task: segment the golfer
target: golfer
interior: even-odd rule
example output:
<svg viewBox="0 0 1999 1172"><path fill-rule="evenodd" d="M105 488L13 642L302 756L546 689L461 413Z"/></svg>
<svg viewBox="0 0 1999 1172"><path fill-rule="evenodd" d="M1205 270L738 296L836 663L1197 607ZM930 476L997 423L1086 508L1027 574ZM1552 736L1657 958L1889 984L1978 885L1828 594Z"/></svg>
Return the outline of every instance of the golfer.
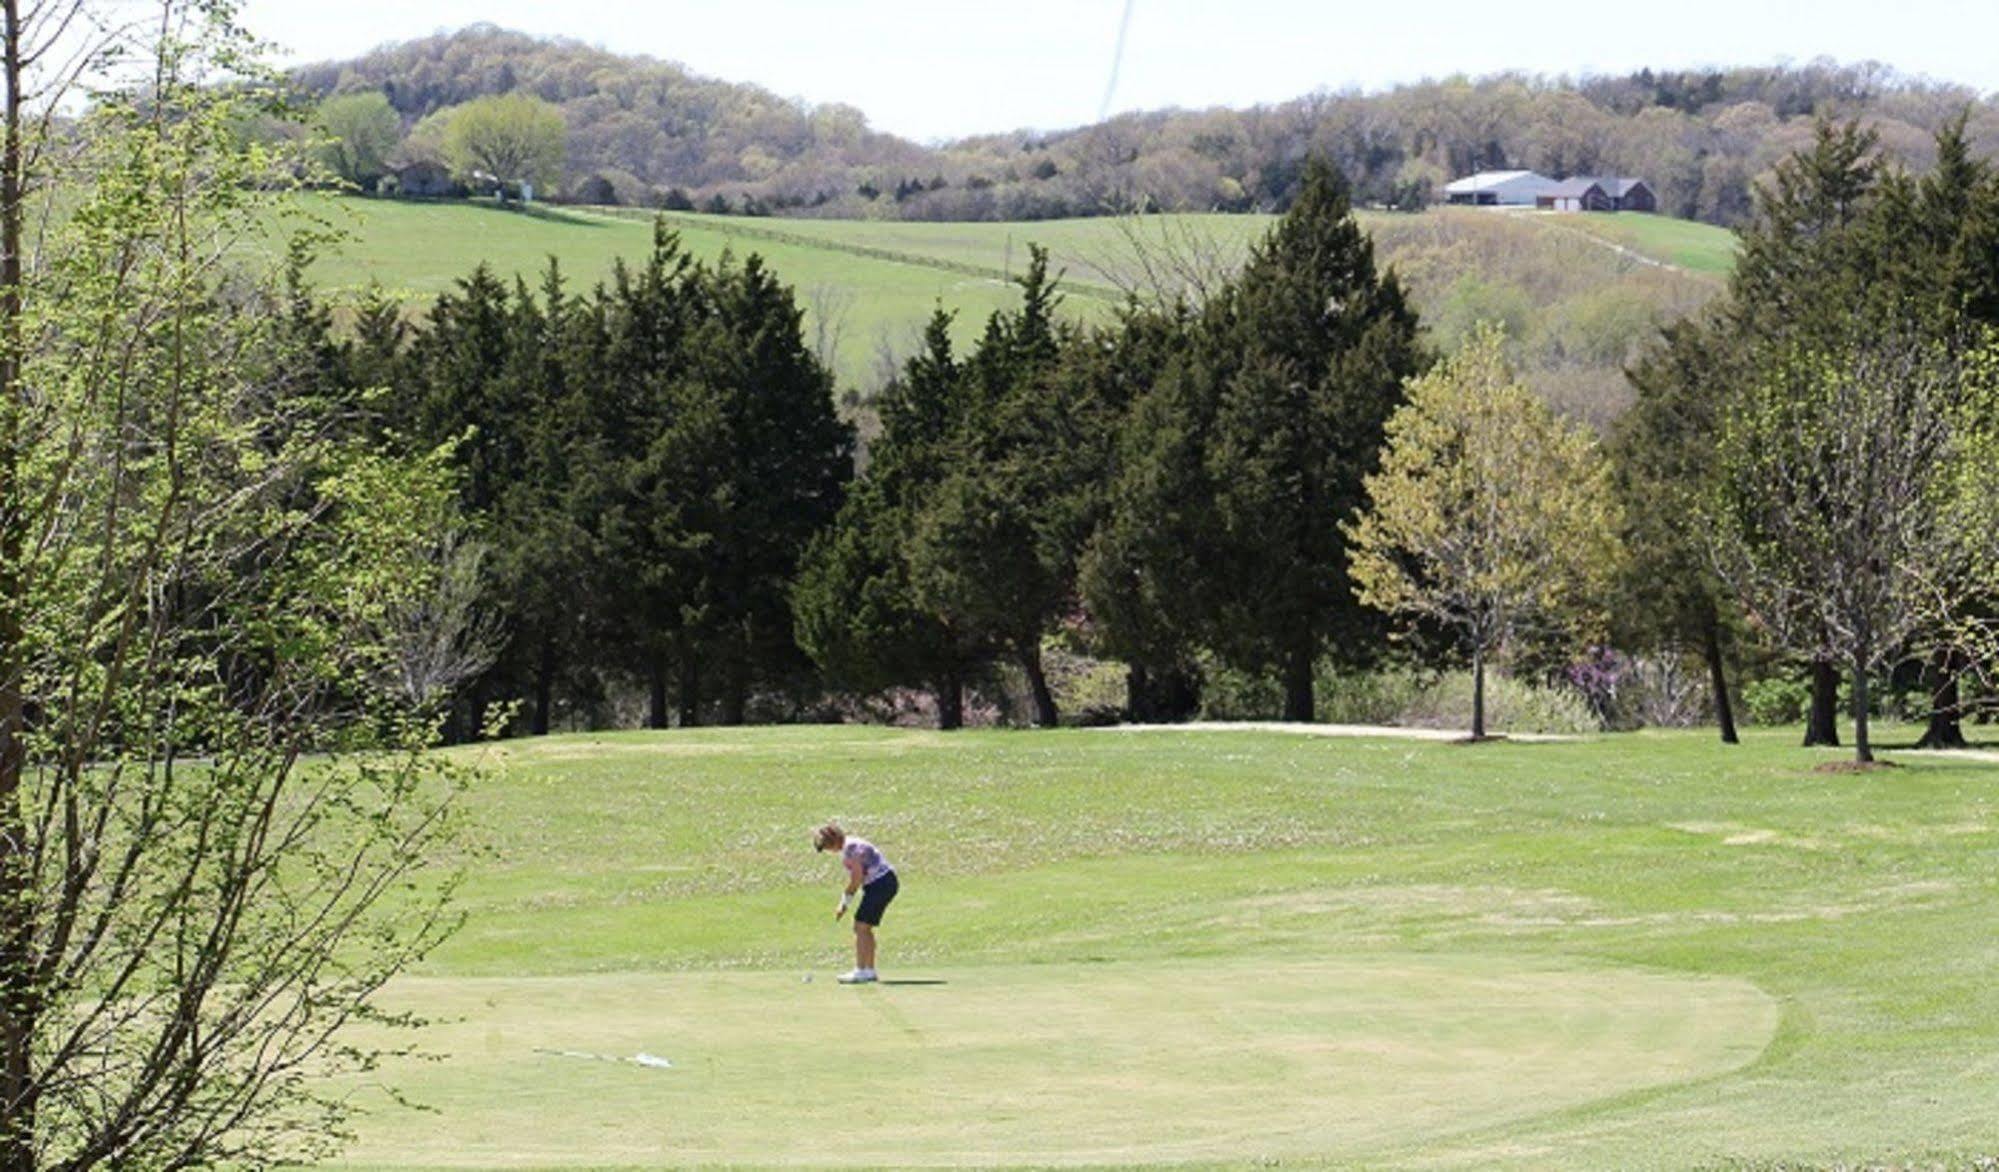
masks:
<svg viewBox="0 0 1999 1172"><path fill-rule="evenodd" d="M877 981L875 931L886 909L898 894L899 886L895 870L874 845L860 838L848 836L837 823L829 822L815 831L814 842L816 851L838 850L847 873L847 883L835 913L836 920L845 916L857 890L862 895L854 916L856 968L837 979L843 984L863 984Z"/></svg>

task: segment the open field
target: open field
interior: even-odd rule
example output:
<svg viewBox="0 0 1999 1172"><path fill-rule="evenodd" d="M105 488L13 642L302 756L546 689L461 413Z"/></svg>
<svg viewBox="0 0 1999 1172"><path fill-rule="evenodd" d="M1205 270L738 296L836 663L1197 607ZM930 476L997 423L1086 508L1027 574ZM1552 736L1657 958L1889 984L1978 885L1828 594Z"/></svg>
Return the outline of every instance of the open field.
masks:
<svg viewBox="0 0 1999 1172"><path fill-rule="evenodd" d="M1737 244L1734 234L1704 223L1663 216L1632 213L1563 215L1558 221L1658 260L1695 273L1724 275L1734 268Z"/></svg>
<svg viewBox="0 0 1999 1172"><path fill-rule="evenodd" d="M836 370L843 386L872 386L883 347L907 354L924 320L939 304L957 311L956 336L962 346L973 342L990 313L1016 302L1009 278L1023 271L1030 242L1045 245L1062 277L1069 312L1091 318L1108 314L1137 270L1133 241L1117 221L1104 218L1026 223L926 223L770 219L672 213L667 218L691 253L703 258L758 252L798 291L810 338L821 317L838 333ZM1384 260L1404 272L1427 319L1469 279L1519 289L1518 300L1555 321L1590 319L1588 303L1621 299L1645 311L1619 323L1604 356L1580 356L1611 383L1621 383L1619 339L1648 325L1643 314L1670 319L1713 293L1715 270L1732 260L1733 235L1706 225L1638 216L1540 216L1439 209L1419 216L1360 213ZM651 245L651 212L543 208L527 215L476 202L417 202L309 197L305 206L350 234L344 245L315 265L311 276L327 289L351 293L376 282L419 307L483 260L506 276L536 277L553 254L577 286L586 287L607 275L616 258L641 258ZM1274 220L1265 216L1186 215L1146 218L1136 229L1141 245L1155 249L1192 240L1213 257L1238 260ZM1686 272L1662 270L1620 254L1610 244L1671 263ZM1572 368L1579 359L1575 338L1561 340L1557 364ZM1440 322L1464 316L1444 308Z"/></svg>
<svg viewBox="0 0 1999 1172"><path fill-rule="evenodd" d="M1279 731L933 733L856 727L572 735L482 749L495 773L467 799L490 851L472 862L464 931L391 998L440 1022L426 1042L446 1060L394 1067L395 1079L439 1114L385 1113L365 1122L353 1168L664 1168L691 1164L1355 1166L1648 1168L1929 1160L1961 1163L1999 1151L1999 997L1992 907L1999 881L1999 767L1991 759L1905 754L1902 768L1861 775L1819 773L1787 729L1728 750L1698 732L1475 746L1402 739L1302 737ZM836 866L807 846L810 826L832 815L881 844L906 880L882 932L884 977L917 982L851 990L831 983L851 955L830 917ZM670 1070L601 1059L663 1056Z"/></svg>

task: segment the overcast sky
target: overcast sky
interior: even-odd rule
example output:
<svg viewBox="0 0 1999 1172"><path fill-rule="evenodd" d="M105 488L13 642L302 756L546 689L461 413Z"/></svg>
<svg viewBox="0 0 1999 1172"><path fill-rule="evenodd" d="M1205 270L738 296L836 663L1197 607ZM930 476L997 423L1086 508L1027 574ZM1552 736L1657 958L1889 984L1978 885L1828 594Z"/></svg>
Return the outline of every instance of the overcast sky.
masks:
<svg viewBox="0 0 1999 1172"><path fill-rule="evenodd" d="M1999 91L1999 0L1673 0L1619 6L1532 3L1514 0L1134 0L1130 29L1110 111L1282 101L1321 88L1379 88L1399 81L1516 68L1549 73L1620 72L1636 68L1801 62L1824 54L1844 61L1879 60L1902 71ZM569 36L610 50L677 61L704 75L761 84L786 96L858 106L874 126L924 141L1026 127L1053 129L1095 121L1104 103L1125 0L585 0L247 0L243 17L253 30L286 46L290 61L352 57L376 45L484 21L537 34Z"/></svg>

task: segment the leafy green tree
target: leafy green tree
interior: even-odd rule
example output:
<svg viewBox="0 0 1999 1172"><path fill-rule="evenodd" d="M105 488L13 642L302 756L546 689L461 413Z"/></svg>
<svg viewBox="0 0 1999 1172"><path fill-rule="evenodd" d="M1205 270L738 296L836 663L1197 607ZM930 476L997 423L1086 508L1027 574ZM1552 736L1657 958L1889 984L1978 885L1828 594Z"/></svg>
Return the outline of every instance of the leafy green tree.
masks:
<svg viewBox="0 0 1999 1172"><path fill-rule="evenodd" d="M1752 366L1759 358L1799 349L1821 351L1842 345L1855 319L1872 316L1860 307L1875 305L1893 286L1882 278L1887 258L1874 212L1884 171L1878 153L1878 135L1855 121L1840 123L1822 120L1816 124L1813 144L1780 162L1770 182L1759 190L1754 219L1744 228L1737 266L1732 274L1727 309L1733 341ZM1837 745L1838 664L1829 660L1811 661L1812 699L1804 738L1807 745ZM1734 387L1731 398L1745 392Z"/></svg>
<svg viewBox="0 0 1999 1172"><path fill-rule="evenodd" d="M0 18L0 352L0 1169L268 1166L329 1153L352 1107L345 1087L375 1056L349 1025L391 1021L373 1003L383 985L438 942L447 926L432 865L448 838L453 778L428 747L433 715L393 686L398 634L383 617L431 586L420 550L450 513L451 477L440 461L379 452L326 395L292 392L292 371L319 371L316 313L288 305L282 274L254 267L297 159L240 145L237 127L277 103L227 4L166 4L158 43L96 6L51 2ZM103 88L50 140L39 114L70 110L65 67L33 50L54 42L81 53L147 57L143 89ZM61 213L34 224L29 209L59 181Z"/></svg>
<svg viewBox="0 0 1999 1172"><path fill-rule="evenodd" d="M1621 557L1618 513L1607 464L1587 431L1564 423L1506 369L1503 334L1490 325L1477 331L1464 348L1409 384L1409 401L1390 418L1381 468L1367 478L1368 509L1344 528L1353 543L1353 576L1361 601L1388 613L1433 620L1460 632L1472 653L1474 675L1473 738L1485 737L1484 682L1486 665L1495 652L1529 629L1551 628L1578 635L1601 626L1603 606Z"/></svg>
<svg viewBox="0 0 1999 1172"><path fill-rule="evenodd" d="M600 621L606 647L648 682L648 725L663 729L670 721L669 694L678 683L683 724L695 724L699 707L698 658L685 614L684 560L673 555L678 503L698 489L666 438L681 425L678 380L687 335L699 307L687 294L693 263L681 250L677 236L660 229L645 263L635 268L618 262L610 286L599 294L602 336L589 413L595 422L576 470L590 481L589 530L606 612Z"/></svg>
<svg viewBox="0 0 1999 1172"><path fill-rule="evenodd" d="M1967 136L1968 111L1946 123L1936 134L1937 165L1919 180L1895 173L1884 184L1878 214L1887 274L1880 288L1891 291L1892 303L1879 312L1917 316L1938 338L1949 339L1999 326L1999 176L1987 161L1975 157ZM1972 603L1979 611L1950 620L1934 636L1929 658L1930 713L1921 744L1928 748L1965 748L1959 677L1972 666L1958 635L1967 620L1978 626L1990 600Z"/></svg>
<svg viewBox="0 0 1999 1172"><path fill-rule="evenodd" d="M688 466L710 468L688 540L700 550L698 584L692 592L706 607L701 643L723 670L718 690L723 724L741 724L750 687L760 672L772 682L801 667L787 593L810 538L833 521L853 473L852 430L835 415L831 376L806 344L800 305L757 255L753 255L739 266L729 262L702 272L711 309L701 326L688 335L689 371L683 386L703 399L684 410L683 419L692 423Z"/></svg>
<svg viewBox="0 0 1999 1172"><path fill-rule="evenodd" d="M318 151L322 162L336 177L363 191L371 191L386 172L402 138L402 121L384 94L375 90L335 95L321 102L314 116L315 128L323 138Z"/></svg>
<svg viewBox="0 0 1999 1172"><path fill-rule="evenodd" d="M1225 660L1244 670L1277 669L1284 687L1286 720L1312 720L1314 664L1328 649L1350 662L1363 661L1381 641L1380 621L1355 600L1340 526L1364 504L1363 479L1375 469L1389 416L1403 400L1403 381L1421 365L1416 318L1395 275L1377 272L1370 240L1354 220L1344 180L1323 161L1307 167L1302 190L1288 213L1254 250L1237 283L1209 303L1204 326L1215 338L1201 349L1200 396L1214 406L1204 457L1213 495L1213 543L1202 562L1209 642Z"/></svg>
<svg viewBox="0 0 1999 1172"><path fill-rule="evenodd" d="M1993 398L1990 380L1998 367L1989 351L1966 357L1909 323L1889 322L1877 336L1851 339L1837 352L1798 350L1768 359L1723 416L1718 455L1720 473L1707 508L1720 572L1760 625L1789 651L1852 670L1855 761L1870 762L1869 689L1872 673L1900 659L1921 629L1982 592L1983 549L1992 539L1983 500L1966 497L1967 469L1991 458L1983 440Z"/></svg>
<svg viewBox="0 0 1999 1172"><path fill-rule="evenodd" d="M516 92L477 99L452 109L444 127L442 149L446 160L463 180L495 183L504 201L510 188L525 184L548 190L559 180L567 147L567 126L560 108L532 95Z"/></svg>
<svg viewBox="0 0 1999 1172"><path fill-rule="evenodd" d="M390 423L420 449L448 449L460 471L461 507L479 523L488 545L489 593L503 632L494 666L463 688L454 732L469 737L485 726L493 706L526 701L529 732L544 733L552 727L555 681L561 670L583 561L577 522L567 509L569 450L576 415L580 357L565 351L565 335L575 311L552 267L540 302L523 284L510 290L483 266L438 298L402 361L411 378Z"/></svg>

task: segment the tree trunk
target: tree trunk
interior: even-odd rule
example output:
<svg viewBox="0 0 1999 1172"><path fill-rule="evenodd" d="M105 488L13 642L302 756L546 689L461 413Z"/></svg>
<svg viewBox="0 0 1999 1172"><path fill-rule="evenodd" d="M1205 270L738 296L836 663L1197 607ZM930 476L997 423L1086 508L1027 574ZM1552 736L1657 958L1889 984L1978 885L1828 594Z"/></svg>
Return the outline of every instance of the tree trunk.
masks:
<svg viewBox="0 0 1999 1172"><path fill-rule="evenodd" d="M1822 746L1837 747L1840 743L1837 725L1837 701L1838 671L1830 661L1814 661L1811 670L1811 700L1804 740L1805 747Z"/></svg>
<svg viewBox="0 0 1999 1172"><path fill-rule="evenodd" d="M725 667L719 724L732 727L745 724L749 683L747 639L743 645L732 649Z"/></svg>
<svg viewBox="0 0 1999 1172"><path fill-rule="evenodd" d="M1471 738L1475 740L1483 739L1486 735L1485 706L1485 664L1484 649L1482 645L1474 646L1474 681Z"/></svg>
<svg viewBox="0 0 1999 1172"><path fill-rule="evenodd" d="M552 630L543 634L539 652L536 675L534 705L531 720L531 735L540 736L547 735L550 731L552 715L552 696L556 671L555 639Z"/></svg>
<svg viewBox="0 0 1999 1172"><path fill-rule="evenodd" d="M1283 667L1283 684L1285 695L1283 719L1288 722L1310 723L1315 719L1315 705L1312 652L1314 640L1308 637L1301 640L1286 657Z"/></svg>
<svg viewBox="0 0 1999 1172"><path fill-rule="evenodd" d="M1149 673L1143 664L1134 662L1127 666L1127 698L1126 719L1135 723L1148 723L1154 721L1152 697L1150 693Z"/></svg>
<svg viewBox="0 0 1999 1172"><path fill-rule="evenodd" d="M1056 704L1044 672L1039 644L1035 643L1026 646L1019 654L1020 664L1028 680L1034 711L1034 723L1041 728L1054 728L1059 724Z"/></svg>
<svg viewBox="0 0 1999 1172"><path fill-rule="evenodd" d="M678 714L680 727L685 728L697 727L700 722L700 700L698 667L692 647L684 644L679 660Z"/></svg>
<svg viewBox="0 0 1999 1172"><path fill-rule="evenodd" d="M1933 682L1932 703L1927 729L1917 746L1924 749L1956 749L1968 747L1961 727L1962 713L1959 678L1964 667L1955 647L1939 647L1930 661Z"/></svg>
<svg viewBox="0 0 1999 1172"><path fill-rule="evenodd" d="M0 122L0 1105L0 1170L34 1172L36 1097L32 1044L39 1007L34 978L35 922L29 892L31 859L21 795L25 769L24 618L22 559L25 548L26 511L20 506L19 478L22 467L23 259L23 144L22 91L25 47L18 0L4 0L4 28L0 28L0 84L4 84L4 122Z"/></svg>
<svg viewBox="0 0 1999 1172"><path fill-rule="evenodd" d="M954 663L945 670L936 690L939 729L945 731L954 731L963 727L963 685L957 665Z"/></svg>
<svg viewBox="0 0 1999 1172"><path fill-rule="evenodd" d="M652 661L649 672L649 698L647 727L651 729L664 729L669 727L667 666L663 659L656 656Z"/></svg>
<svg viewBox="0 0 1999 1172"><path fill-rule="evenodd" d="M1856 657L1853 680L1853 716L1855 727L1855 761L1862 764L1874 762L1874 758L1869 737L1869 700L1870 682L1863 657Z"/></svg>
<svg viewBox="0 0 1999 1172"><path fill-rule="evenodd" d="M1722 742L1731 745L1739 743L1726 676L1719 618L1711 608L1706 617L1704 636L1704 651L1709 671L1717 721Z"/></svg>

